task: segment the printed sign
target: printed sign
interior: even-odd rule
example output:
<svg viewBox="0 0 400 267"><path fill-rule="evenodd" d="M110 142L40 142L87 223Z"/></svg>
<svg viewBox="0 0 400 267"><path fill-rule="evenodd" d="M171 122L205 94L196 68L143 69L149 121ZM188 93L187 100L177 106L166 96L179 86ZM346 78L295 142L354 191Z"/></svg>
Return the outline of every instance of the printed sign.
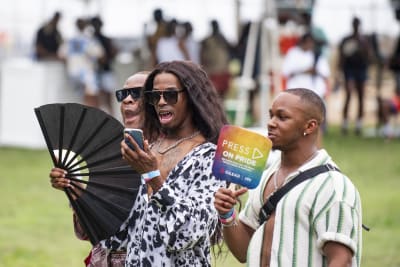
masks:
<svg viewBox="0 0 400 267"><path fill-rule="evenodd" d="M259 183L266 164L267 159L272 146L272 142L267 137L257 133L237 126L230 125L226 125L221 129L218 141L217 148L213 164L212 171L217 178L241 185L251 189L255 188Z"/></svg>

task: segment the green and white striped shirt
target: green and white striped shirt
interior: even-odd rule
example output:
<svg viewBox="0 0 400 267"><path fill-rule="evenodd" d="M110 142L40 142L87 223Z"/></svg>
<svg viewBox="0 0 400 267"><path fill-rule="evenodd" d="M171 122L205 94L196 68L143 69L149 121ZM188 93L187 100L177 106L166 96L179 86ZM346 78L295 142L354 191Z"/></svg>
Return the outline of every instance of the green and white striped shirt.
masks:
<svg viewBox="0 0 400 267"><path fill-rule="evenodd" d="M273 267L302 266L317 267L327 265L327 261L323 254L322 248L327 241L334 241L340 243L350 248L353 252L352 267L360 266L362 237L362 223L361 202L359 194L352 182L342 173L335 171L328 171L320 174L296 186L281 199L276 208L270 266ZM258 222L260 209L264 203L263 198L263 192L269 178L280 166L280 158L264 172L259 186L255 189L249 191L249 197L244 209L239 213L239 218L243 223L256 230L249 245L247 259L248 266L260 266L260 258L263 239L263 229ZM298 170L286 177L285 184L299 173L312 167L328 163L335 165L325 150L321 149L313 159L302 166Z"/></svg>

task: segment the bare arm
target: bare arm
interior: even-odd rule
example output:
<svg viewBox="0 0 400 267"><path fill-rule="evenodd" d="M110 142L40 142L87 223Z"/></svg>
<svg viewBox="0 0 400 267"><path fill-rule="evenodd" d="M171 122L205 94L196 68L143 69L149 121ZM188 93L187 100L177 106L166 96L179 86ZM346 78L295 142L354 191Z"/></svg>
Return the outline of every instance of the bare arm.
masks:
<svg viewBox="0 0 400 267"><path fill-rule="evenodd" d="M236 219L237 224L233 224L232 226L227 226L223 227L223 232L224 240L230 250L235 257L242 263L246 262L247 253L247 249L251 238L254 232L254 230ZM241 195L248 191L245 187L235 191L225 188L221 188L216 192L215 197L214 206L220 214L225 214L229 212L234 206L237 202L237 198Z"/></svg>
<svg viewBox="0 0 400 267"><path fill-rule="evenodd" d="M71 184L69 179L65 178L67 171L59 168L53 167L49 175L51 186L56 189L60 190L64 190L66 188L74 188ZM77 238L83 240L87 240L88 236L85 232L80 223L79 220L76 215L74 211L73 213L73 222L75 234ZM76 199L75 193L74 195L73 193L71 198ZM79 195L80 191L81 190L75 190Z"/></svg>
<svg viewBox="0 0 400 267"><path fill-rule="evenodd" d="M245 263L247 259L247 251L249 244L251 238L254 232L254 230L241 222L240 220L237 220L237 225L230 227L223 227L223 233L224 239L229 249L232 253L241 263Z"/></svg>
<svg viewBox="0 0 400 267"><path fill-rule="evenodd" d="M324 246L323 250L328 260L328 266L331 267L351 267L352 263L352 258L353 254L351 250L348 247L336 242L327 242Z"/></svg>

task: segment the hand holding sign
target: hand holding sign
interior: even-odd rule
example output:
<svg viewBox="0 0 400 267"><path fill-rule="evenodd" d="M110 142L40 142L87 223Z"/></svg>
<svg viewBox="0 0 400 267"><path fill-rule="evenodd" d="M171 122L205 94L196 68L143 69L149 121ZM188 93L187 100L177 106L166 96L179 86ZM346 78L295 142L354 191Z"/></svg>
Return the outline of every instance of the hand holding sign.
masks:
<svg viewBox="0 0 400 267"><path fill-rule="evenodd" d="M220 132L212 170L214 175L218 178L224 180L244 186L250 189L254 188L258 185L265 167L269 152L270 152L272 145L271 141L266 137L262 135L240 127L231 125L225 125Z"/></svg>

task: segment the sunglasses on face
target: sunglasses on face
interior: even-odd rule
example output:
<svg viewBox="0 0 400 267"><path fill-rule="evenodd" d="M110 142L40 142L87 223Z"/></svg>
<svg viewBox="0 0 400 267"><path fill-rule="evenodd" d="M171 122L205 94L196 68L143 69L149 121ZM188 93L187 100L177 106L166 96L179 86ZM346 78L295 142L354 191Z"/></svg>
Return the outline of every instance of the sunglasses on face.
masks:
<svg viewBox="0 0 400 267"><path fill-rule="evenodd" d="M159 102L162 96L164 100L167 104L172 105L176 104L178 99L178 94L184 91L184 89L181 90L175 89L171 90L167 90L163 91L156 90L150 91L145 92L145 98L148 103L153 105L157 105Z"/></svg>
<svg viewBox="0 0 400 267"><path fill-rule="evenodd" d="M115 92L116 98L118 102L122 102L129 94L134 100L138 100L140 98L141 94L142 87L134 87L132 88L126 88L118 90Z"/></svg>

